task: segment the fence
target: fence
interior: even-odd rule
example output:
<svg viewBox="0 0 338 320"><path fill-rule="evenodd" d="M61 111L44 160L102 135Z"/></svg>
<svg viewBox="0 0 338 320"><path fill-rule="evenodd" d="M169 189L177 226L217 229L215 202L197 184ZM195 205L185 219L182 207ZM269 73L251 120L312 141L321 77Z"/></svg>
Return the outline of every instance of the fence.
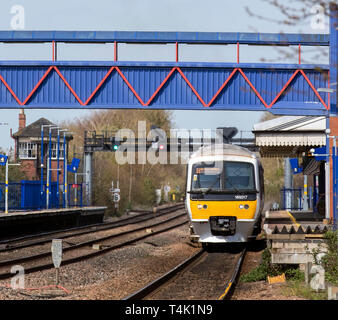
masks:
<svg viewBox="0 0 338 320"><path fill-rule="evenodd" d="M288 188L285 188L281 189L280 194L281 202L280 200L282 210L302 210L302 197L303 193L301 188L292 189Z"/></svg>
<svg viewBox="0 0 338 320"><path fill-rule="evenodd" d="M9 182L8 189L8 206L9 210L38 210L46 208L46 182L43 182L43 191L41 195L41 181L30 181L24 180L20 182ZM76 185L68 185L68 207L81 206L83 205L83 188L81 183ZM63 195L63 190L59 189L59 196L57 193L57 182L51 182L51 192L49 202L49 208L63 208L65 203ZM5 183L0 183L0 210L5 210Z"/></svg>
<svg viewBox="0 0 338 320"><path fill-rule="evenodd" d="M13 210L21 210L21 183L10 183L8 187L8 207L12 209ZM0 210L5 210L5 183L0 183Z"/></svg>
<svg viewBox="0 0 338 320"><path fill-rule="evenodd" d="M280 197L279 208L282 210L304 210L304 188L282 188L280 191ZM308 187L307 209L317 211L316 205L319 199L318 192L316 188Z"/></svg>

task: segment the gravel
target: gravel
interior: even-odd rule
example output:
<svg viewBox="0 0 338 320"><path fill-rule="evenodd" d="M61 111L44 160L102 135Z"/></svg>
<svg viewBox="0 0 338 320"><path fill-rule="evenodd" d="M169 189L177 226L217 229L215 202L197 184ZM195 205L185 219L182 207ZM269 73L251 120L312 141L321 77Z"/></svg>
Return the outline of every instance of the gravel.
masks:
<svg viewBox="0 0 338 320"><path fill-rule="evenodd" d="M8 287L12 281L6 280L0 281L0 300L54 299L61 300L100 300L121 299L152 281L195 253L199 249L197 245L192 245L189 240L189 234L187 224L168 232L149 238L142 242L116 250L110 252L104 255L71 265L61 266L60 271L60 287L47 287L55 284L55 270L49 270L25 275L25 290L14 290ZM39 290L30 290L35 287Z"/></svg>

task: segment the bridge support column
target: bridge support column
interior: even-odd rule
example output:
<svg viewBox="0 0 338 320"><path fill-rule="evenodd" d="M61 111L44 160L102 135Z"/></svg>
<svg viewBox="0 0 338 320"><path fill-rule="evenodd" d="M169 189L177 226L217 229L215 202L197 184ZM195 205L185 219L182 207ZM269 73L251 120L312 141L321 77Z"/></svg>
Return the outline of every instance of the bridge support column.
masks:
<svg viewBox="0 0 338 320"><path fill-rule="evenodd" d="M330 82L330 88L332 91L330 94L330 116L329 123L330 135L331 137L338 136L338 127L337 106L337 102L338 74L337 70L338 66L338 4L331 4L330 9ZM327 213L325 218L337 219L336 213L337 213L336 203L334 203L336 198L337 190L333 187L336 185L333 180L333 177L335 177L334 170L337 171L337 168L334 168L333 161L332 162L333 156L330 156L329 163L330 161L330 187L329 196L330 194L329 217ZM332 148L334 144L334 138L327 142L327 153L332 155Z"/></svg>

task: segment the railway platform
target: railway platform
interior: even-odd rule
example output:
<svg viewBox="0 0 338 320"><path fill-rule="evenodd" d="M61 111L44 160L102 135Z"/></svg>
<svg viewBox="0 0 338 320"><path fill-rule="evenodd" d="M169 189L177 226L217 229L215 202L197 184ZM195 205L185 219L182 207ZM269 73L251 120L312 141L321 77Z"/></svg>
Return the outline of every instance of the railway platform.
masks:
<svg viewBox="0 0 338 320"><path fill-rule="evenodd" d="M103 219L106 207L81 207L68 208L53 209L34 211L0 213L0 240L15 236L16 237L24 235L36 233L36 232L53 231L57 230L103 222Z"/></svg>
<svg viewBox="0 0 338 320"><path fill-rule="evenodd" d="M323 239L324 235L329 229L328 221L322 216L317 213L310 211L295 211L283 210L281 211L266 211L263 223L263 228L267 238L272 258L272 263L285 264L305 264L313 262L313 251L318 250L322 251L325 250L324 240Z"/></svg>

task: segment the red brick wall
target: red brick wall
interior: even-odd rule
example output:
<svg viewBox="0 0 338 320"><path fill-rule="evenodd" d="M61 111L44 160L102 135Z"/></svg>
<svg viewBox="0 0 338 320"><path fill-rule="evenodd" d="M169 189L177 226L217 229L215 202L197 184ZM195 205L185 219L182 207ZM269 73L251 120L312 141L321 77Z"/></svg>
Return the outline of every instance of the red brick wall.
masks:
<svg viewBox="0 0 338 320"><path fill-rule="evenodd" d="M61 170L59 176L59 182L62 183L63 181L63 166L64 168L63 160L60 160L59 163L59 167ZM55 170L52 171L52 177L51 175L52 181L57 181L57 171ZM57 160L52 160L51 163L51 168L53 169L57 169Z"/></svg>
<svg viewBox="0 0 338 320"><path fill-rule="evenodd" d="M41 178L37 175L36 160L28 160L22 159L21 162L21 169L26 175L28 180L38 180Z"/></svg>
<svg viewBox="0 0 338 320"><path fill-rule="evenodd" d="M22 159L21 162L22 164L21 169L26 175L28 180L39 180L41 179L40 168L37 168L37 160L28 160ZM63 161L59 161L59 167L61 170L59 176L59 180L61 184L63 181ZM57 180L57 172L56 170L52 170L51 172L51 176L52 182ZM57 169L57 161L52 159L51 163L51 167L52 169Z"/></svg>

